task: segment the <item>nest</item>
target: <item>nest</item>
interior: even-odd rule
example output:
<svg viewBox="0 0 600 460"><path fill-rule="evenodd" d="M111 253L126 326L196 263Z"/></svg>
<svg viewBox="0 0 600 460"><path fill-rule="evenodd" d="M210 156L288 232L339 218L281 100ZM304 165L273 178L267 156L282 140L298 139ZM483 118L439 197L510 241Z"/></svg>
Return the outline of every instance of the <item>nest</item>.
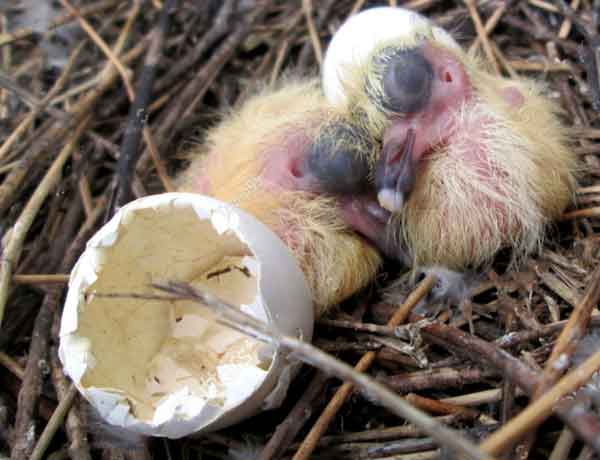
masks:
<svg viewBox="0 0 600 460"><path fill-rule="evenodd" d="M68 274L89 237L122 205L133 198L174 189L172 178L186 165L185 152L220 115L262 82L272 82L286 73L317 75L323 51L333 32L349 14L381 2L338 0L290 2L275 0L174 1L76 0L0 2L0 203L2 247L0 266L0 456L7 452L12 459L45 458L296 459L402 459L467 458L467 450L461 453L426 435L421 424L407 423L335 378L306 366L296 378L282 407L220 432L194 439L168 440L131 438L98 424L63 373L57 357L58 324ZM593 383L543 407L544 395L581 385L574 373L563 377L573 362L582 362L580 340L600 323L596 309L600 295L598 216L599 130L593 127L600 105L597 16L598 2L590 0L463 0L390 1L422 12L450 31L466 46L478 46L494 71L504 75L524 74L546 83L552 98L560 99L581 163L577 203L568 209L549 236L541 253L524 261L515 271L501 254L477 287L473 301L457 309L441 312L435 323L418 323L400 330L386 322L400 308L402 322L413 321L407 314L431 286L426 283L388 302L377 286L351 299L317 325L316 346L365 371L416 407L459 432L471 446L480 445L485 452L523 458L586 459L600 452L600 422ZM329 421L321 417L325 405L341 403ZM587 348L598 344L594 334L583 339ZM591 373L598 365L583 363ZM394 267L389 267L388 280L394 278Z"/></svg>

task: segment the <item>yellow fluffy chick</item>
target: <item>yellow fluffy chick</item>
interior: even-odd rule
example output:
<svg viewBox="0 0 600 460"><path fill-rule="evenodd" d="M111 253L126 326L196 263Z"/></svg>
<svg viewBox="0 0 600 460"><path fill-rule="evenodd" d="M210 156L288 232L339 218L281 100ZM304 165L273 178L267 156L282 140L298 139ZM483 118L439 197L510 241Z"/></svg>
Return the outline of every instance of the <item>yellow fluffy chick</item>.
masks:
<svg viewBox="0 0 600 460"><path fill-rule="evenodd" d="M239 206L269 225L295 253L311 285L318 313L361 289L375 277L383 254L416 267L439 266L459 270L489 262L500 248L513 246L515 261L540 247L547 224L557 218L571 200L575 184L575 158L568 149L565 131L557 117L558 109L544 94L541 86L526 79L505 79L491 75L475 57L465 53L447 33L418 14L399 8L373 8L350 18L335 34L325 57L321 86L316 80L286 80L253 96L209 132L205 144L192 151L192 163L181 178L181 190L207 194Z"/></svg>
<svg viewBox="0 0 600 460"><path fill-rule="evenodd" d="M180 190L206 194L235 205L249 212L271 228L284 240L300 262L313 293L317 314L348 297L372 281L378 270L381 259L376 249L363 238L355 233L345 221L339 200L334 195L321 193L317 180L308 170L306 159L318 151L318 139L324 127L334 124L335 115L328 105L316 80L304 81L286 81L278 87L268 88L250 98L238 109L226 115L221 123L209 132L205 144L191 152L192 162L180 179Z"/></svg>
<svg viewBox="0 0 600 460"><path fill-rule="evenodd" d="M368 236L385 232L387 244L393 252L403 248L412 266L440 265L459 270L490 262L500 248L511 246L515 261L540 248L548 224L558 218L572 199L574 193L576 161L568 145L566 133L558 118L559 108L545 96L543 86L527 79L509 79L491 75L477 57L464 52L449 34L420 15L405 9L382 7L368 10L349 19L336 33L329 47L324 64L323 85L328 100L336 110L346 113L348 121L381 145L380 154L369 158L379 205L391 214L385 225L363 231Z"/></svg>

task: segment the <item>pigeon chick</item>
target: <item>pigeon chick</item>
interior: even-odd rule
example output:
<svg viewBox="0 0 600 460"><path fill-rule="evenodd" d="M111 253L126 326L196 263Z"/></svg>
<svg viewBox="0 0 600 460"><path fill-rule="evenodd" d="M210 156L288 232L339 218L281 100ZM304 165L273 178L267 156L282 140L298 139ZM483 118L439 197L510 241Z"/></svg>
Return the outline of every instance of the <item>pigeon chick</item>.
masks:
<svg viewBox="0 0 600 460"><path fill-rule="evenodd" d="M363 190L367 186L368 170L361 154L342 151L346 148L362 151L338 121L339 117L327 102L316 79L308 80L287 80L274 87L268 87L248 99L239 107L224 116L222 121L208 132L205 143L190 151L191 163L179 180L179 190L205 194L235 205L250 213L267 225L284 241L297 258L311 288L317 315L348 297L373 280L382 260L376 248L355 232L349 224L351 202L339 194L327 193L333 190L351 195L354 190ZM330 155L334 151L340 155Z"/></svg>
<svg viewBox="0 0 600 460"><path fill-rule="evenodd" d="M511 79L493 75L475 55L466 53L448 33L420 15L402 8L381 7L367 10L350 18L334 35L325 57L322 83L327 99L335 110L345 115L346 123L367 136L377 146L368 157L369 169L374 181L370 194L378 199L368 207L388 217L375 226L355 228L371 240L384 243L379 249L416 267L439 266L459 271L489 263L501 247L511 247L514 262L541 248L546 227L560 216L574 196L576 159L569 147L566 131L559 119L560 108L545 95L543 85L523 78Z"/></svg>
<svg viewBox="0 0 600 460"><path fill-rule="evenodd" d="M439 267L438 276L456 279L455 272L490 262L500 248L512 246L515 261L540 248L547 225L558 217L573 197L575 182L575 158L568 147L567 136L558 118L559 108L546 97L540 84L524 79L507 79L491 75L475 56L465 53L449 34L419 14L400 8L370 8L350 19L335 33L324 60L321 88L315 80L285 80L276 87L264 89L224 117L223 121L209 132L205 144L192 151L193 161L181 179L181 190L207 194L239 206L269 225L296 255L313 291L318 314L354 293L374 279L383 256L394 258L414 268Z"/></svg>

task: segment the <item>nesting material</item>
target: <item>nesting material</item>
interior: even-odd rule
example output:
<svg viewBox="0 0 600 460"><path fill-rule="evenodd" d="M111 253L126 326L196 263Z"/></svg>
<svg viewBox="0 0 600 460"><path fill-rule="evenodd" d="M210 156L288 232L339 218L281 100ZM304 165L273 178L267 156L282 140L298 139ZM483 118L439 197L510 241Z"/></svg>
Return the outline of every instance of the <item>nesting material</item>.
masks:
<svg viewBox="0 0 600 460"><path fill-rule="evenodd" d="M66 371L82 393L107 422L144 434L175 438L232 424L261 410L275 406L285 395L293 367L282 354L217 323L209 310L189 301L150 300L128 297L130 293L164 295L151 286L155 282L180 281L212 293L256 318L272 322L284 333L310 339L312 334L313 308L307 284L300 269L288 249L269 229L249 215L228 204L197 194L169 193L140 199L124 207L91 240L72 272L61 325L59 355ZM105 295L124 294L116 298Z"/></svg>

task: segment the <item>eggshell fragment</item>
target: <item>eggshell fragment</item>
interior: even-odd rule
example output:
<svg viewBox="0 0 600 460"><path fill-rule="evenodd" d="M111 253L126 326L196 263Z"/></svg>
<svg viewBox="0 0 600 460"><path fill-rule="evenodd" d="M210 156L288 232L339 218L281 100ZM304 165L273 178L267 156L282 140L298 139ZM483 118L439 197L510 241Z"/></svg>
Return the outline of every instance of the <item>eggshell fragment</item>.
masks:
<svg viewBox="0 0 600 460"><path fill-rule="evenodd" d="M282 333L312 339L313 307L307 283L291 252L267 227L239 209L205 196L185 193L169 193L139 199L122 208L88 243L86 249L72 271L61 323L59 355L65 370L82 394L107 422L142 434L175 438L228 426L256 413L270 403L280 402L285 394L290 372L295 366L284 355L215 322L210 310L189 301L149 300L127 297L127 293L165 295L154 289L151 283L171 281L185 282L214 294L260 320L272 322ZM118 297L106 297L105 294L124 294Z"/></svg>

